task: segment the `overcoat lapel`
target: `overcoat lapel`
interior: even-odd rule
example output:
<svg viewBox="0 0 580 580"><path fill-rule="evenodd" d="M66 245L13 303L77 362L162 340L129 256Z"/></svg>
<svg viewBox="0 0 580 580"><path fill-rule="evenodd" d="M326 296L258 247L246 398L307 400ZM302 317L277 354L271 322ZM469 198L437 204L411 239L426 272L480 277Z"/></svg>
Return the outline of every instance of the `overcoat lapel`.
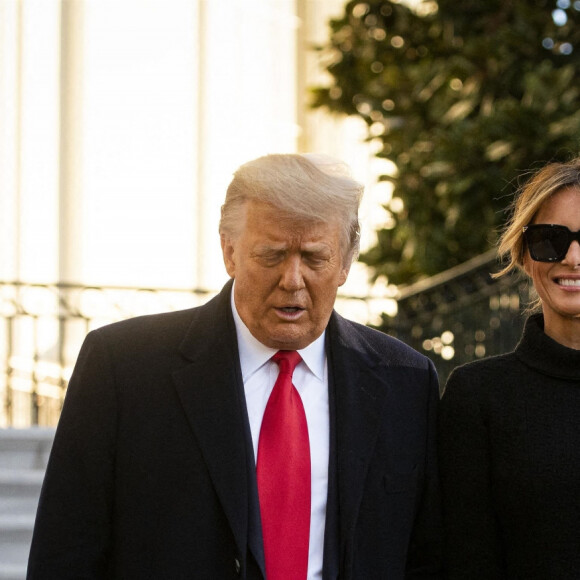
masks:
<svg viewBox="0 0 580 580"><path fill-rule="evenodd" d="M181 346L181 351L192 363L174 374L174 379L180 399L195 437L201 449L215 489L235 537L240 558L245 561L248 544L248 510L249 500L248 469L249 461L245 430L246 413L245 404L242 400L241 375L235 330L229 307L230 282L220 294L205 306L197 309L189 331Z"/></svg>
<svg viewBox="0 0 580 580"><path fill-rule="evenodd" d="M349 323L333 312L329 325L329 347L328 351L331 386L334 390L336 421L337 468L339 513L339 527L341 568L348 579L351 566L353 534L364 489L365 478L374 451L384 407L387 401L389 389L385 382L384 362L369 344L361 344L358 337L351 332ZM382 366L381 373L376 371Z"/></svg>
<svg viewBox="0 0 580 580"><path fill-rule="evenodd" d="M235 329L229 306L231 284L227 284L220 294L205 306L197 309L190 328L209 330L202 333L190 331L182 342L181 351L192 362L174 374L176 388L194 435L202 450L209 473L234 535L241 559L245 559L248 544L260 562L261 545L248 536L248 519L252 517L248 510L249 495L252 491L248 482L248 467L254 459L248 456L246 414ZM389 388L385 386L385 373L380 355L366 344L360 344L358 336L352 333L348 323L334 312L328 326L327 341L330 386L334 397L337 488L339 508L340 567L348 578L351 565L353 533L364 488L365 477L372 457Z"/></svg>

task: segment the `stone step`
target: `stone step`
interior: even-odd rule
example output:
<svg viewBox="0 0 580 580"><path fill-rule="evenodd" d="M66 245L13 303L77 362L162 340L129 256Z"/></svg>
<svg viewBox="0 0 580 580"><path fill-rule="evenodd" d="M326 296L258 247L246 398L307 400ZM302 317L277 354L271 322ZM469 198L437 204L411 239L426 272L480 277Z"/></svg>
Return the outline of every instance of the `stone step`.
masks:
<svg viewBox="0 0 580 580"><path fill-rule="evenodd" d="M29 470L7 469L0 468L0 515L9 513L13 514L34 515L36 511L44 474L44 470Z"/></svg>
<svg viewBox="0 0 580 580"><path fill-rule="evenodd" d="M46 467L54 435L55 429L37 427L28 429L0 429L0 580L25 580L28 556L38 501Z"/></svg>
<svg viewBox="0 0 580 580"><path fill-rule="evenodd" d="M31 542L34 523L34 515L2 514L0 517L0 561L3 566L9 566L14 567L26 565Z"/></svg>
<svg viewBox="0 0 580 580"><path fill-rule="evenodd" d="M0 580L26 580L26 573L27 565L16 565L0 563Z"/></svg>
<svg viewBox="0 0 580 580"><path fill-rule="evenodd" d="M0 467L14 469L45 469L46 467L55 432L55 428L37 427L24 429L9 428L7 429L0 429Z"/></svg>

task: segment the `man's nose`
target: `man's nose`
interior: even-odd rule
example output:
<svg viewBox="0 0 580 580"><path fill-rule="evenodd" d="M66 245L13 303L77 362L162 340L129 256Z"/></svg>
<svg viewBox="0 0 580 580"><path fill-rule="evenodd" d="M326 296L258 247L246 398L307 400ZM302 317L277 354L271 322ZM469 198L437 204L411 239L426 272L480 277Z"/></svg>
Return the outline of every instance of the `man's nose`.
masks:
<svg viewBox="0 0 580 580"><path fill-rule="evenodd" d="M282 268L280 280L280 286L286 290L295 291L303 288L304 282L302 268L302 261L300 256L289 256L283 263L281 267Z"/></svg>

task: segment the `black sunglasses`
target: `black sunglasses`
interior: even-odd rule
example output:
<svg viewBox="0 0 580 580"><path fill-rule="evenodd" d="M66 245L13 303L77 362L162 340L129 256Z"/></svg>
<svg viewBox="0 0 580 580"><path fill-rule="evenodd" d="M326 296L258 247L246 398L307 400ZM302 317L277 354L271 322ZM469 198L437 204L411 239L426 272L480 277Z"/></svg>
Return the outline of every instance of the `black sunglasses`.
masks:
<svg viewBox="0 0 580 580"><path fill-rule="evenodd" d="M547 224L535 224L526 226L523 229L524 237L532 259L541 262L554 262L563 260L566 255L571 244L575 240L580 243L580 231L574 232L570 231L567 227L561 225Z"/></svg>

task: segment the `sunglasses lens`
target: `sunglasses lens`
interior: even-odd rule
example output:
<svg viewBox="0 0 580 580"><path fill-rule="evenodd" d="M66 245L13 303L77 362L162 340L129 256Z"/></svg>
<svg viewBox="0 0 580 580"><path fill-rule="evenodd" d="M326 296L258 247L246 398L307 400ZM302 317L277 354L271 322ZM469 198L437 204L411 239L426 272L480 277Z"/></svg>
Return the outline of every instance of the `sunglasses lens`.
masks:
<svg viewBox="0 0 580 580"><path fill-rule="evenodd" d="M530 227L526 232L526 239L531 257L537 261L559 261L565 256L569 245L568 233L566 228L562 228L547 226L539 226L537 227Z"/></svg>

